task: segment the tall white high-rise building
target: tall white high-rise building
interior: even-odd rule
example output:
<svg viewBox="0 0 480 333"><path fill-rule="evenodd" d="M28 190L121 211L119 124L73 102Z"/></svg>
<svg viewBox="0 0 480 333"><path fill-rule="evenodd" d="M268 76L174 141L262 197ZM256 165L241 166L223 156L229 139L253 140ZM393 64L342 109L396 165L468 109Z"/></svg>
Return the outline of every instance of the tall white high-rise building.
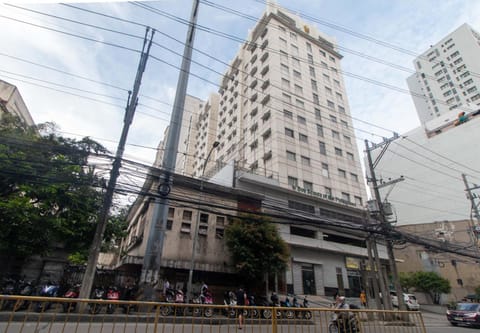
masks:
<svg viewBox="0 0 480 333"><path fill-rule="evenodd" d="M214 158L219 162L235 161L237 167L276 180L280 186L362 207L365 201L366 194L354 132L340 64L342 56L338 51L334 39L325 35L298 17L270 3L263 16L249 34L246 42L242 45L222 79L217 124L215 135L220 144Z"/></svg>
<svg viewBox="0 0 480 333"><path fill-rule="evenodd" d="M472 29L468 24L463 24L453 32L442 39L414 60L415 73L406 80L411 92L418 115L422 124L423 124L452 110L456 109L467 112L476 110L480 104L480 61L480 34Z"/></svg>

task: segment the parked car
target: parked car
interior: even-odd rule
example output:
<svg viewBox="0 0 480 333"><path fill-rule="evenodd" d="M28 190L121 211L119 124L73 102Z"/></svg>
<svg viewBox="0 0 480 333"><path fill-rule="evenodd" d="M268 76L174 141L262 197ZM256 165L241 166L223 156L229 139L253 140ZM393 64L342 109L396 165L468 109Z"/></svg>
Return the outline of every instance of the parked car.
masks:
<svg viewBox="0 0 480 333"><path fill-rule="evenodd" d="M480 327L480 303L457 303L454 309L449 309L446 311L446 315L449 322L454 326L460 325Z"/></svg>
<svg viewBox="0 0 480 333"><path fill-rule="evenodd" d="M403 293L404 300L407 310L413 311L417 311L420 309L420 305L419 305L415 296L416 295ZM390 291L391 298L393 307L397 307L398 309L398 300L397 293L394 291Z"/></svg>

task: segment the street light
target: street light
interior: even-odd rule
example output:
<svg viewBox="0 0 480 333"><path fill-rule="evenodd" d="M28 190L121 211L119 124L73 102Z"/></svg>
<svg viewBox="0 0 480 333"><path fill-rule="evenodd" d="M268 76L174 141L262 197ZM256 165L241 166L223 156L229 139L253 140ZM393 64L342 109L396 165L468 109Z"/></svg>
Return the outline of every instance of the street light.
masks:
<svg viewBox="0 0 480 333"><path fill-rule="evenodd" d="M202 196L203 190L203 180L206 167L212 152L216 148L220 145L220 141L215 141L212 146L206 158L203 166L202 173L200 179L200 188L198 202L197 215L197 219L193 239L192 251L190 267L189 272L189 277L187 287L187 301L189 301L193 298L192 287L193 272L194 268L195 260L195 251L197 240L199 228L200 220L200 204Z"/></svg>

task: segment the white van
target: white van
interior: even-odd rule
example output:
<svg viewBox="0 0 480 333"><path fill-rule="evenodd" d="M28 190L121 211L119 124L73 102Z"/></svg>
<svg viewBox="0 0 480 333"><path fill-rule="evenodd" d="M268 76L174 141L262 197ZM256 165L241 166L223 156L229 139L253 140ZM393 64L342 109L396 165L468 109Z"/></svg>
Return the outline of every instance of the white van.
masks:
<svg viewBox="0 0 480 333"><path fill-rule="evenodd" d="M407 310L416 311L420 310L420 305L419 305L415 296L416 295L411 294L407 294L403 293L404 301L407 308ZM390 291L391 298L393 307L398 307L398 300L397 293L394 291Z"/></svg>

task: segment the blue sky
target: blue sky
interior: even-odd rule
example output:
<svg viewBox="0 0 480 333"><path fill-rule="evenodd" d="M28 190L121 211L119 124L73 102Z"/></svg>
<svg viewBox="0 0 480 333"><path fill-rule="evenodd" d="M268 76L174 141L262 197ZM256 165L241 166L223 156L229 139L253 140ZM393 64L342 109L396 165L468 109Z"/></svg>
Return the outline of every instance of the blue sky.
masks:
<svg viewBox="0 0 480 333"><path fill-rule="evenodd" d="M128 89L132 89L140 54L128 50L86 40L12 20L20 20L140 51L145 30L140 26L111 19L55 3L9 2L14 5L52 15L120 31L123 35L109 32L24 10L5 4L0 5L0 28L3 33L0 48L0 78L14 84L18 87L36 122L55 121L65 136L90 136L115 151L121 130ZM345 78L350 106L358 138L380 142L380 136L390 136L392 131L403 133L419 125L411 98L408 94L380 86L384 84L407 90L406 78L411 74L413 55L421 53L463 23L469 23L475 30L480 30L480 1L468 0L434 1L427 0L367 1L340 0L334 1L280 0L276 3L303 15L313 17L319 30L336 39L344 56L342 69L352 75ZM150 26L157 30L151 52L155 58L149 59L141 87L139 105L129 135L125 157L147 164L152 162L170 116L183 47L180 42L185 40L186 26L176 20L190 18L191 0L165 0L142 3L162 11L162 15L148 11L135 4L125 2L77 3L72 5L82 8ZM220 60L220 62L194 51L194 60L202 65L192 65L191 72L206 80L191 76L187 93L204 99L215 90L226 67L222 62L229 63L238 49L240 42L198 30L194 47ZM249 19L211 7L204 3L200 5L199 25L244 39L255 22ZM213 0L211 1L258 19L262 13L266 4L256 0L232 1ZM84 80L25 62L20 59L88 78ZM38 86L40 85L91 98L86 99ZM401 52L379 44L387 43L407 51ZM373 57L389 62L389 66L365 58ZM375 124L390 131L366 125L359 120ZM353 53L366 55L361 58ZM91 80L109 84L98 84Z"/></svg>

